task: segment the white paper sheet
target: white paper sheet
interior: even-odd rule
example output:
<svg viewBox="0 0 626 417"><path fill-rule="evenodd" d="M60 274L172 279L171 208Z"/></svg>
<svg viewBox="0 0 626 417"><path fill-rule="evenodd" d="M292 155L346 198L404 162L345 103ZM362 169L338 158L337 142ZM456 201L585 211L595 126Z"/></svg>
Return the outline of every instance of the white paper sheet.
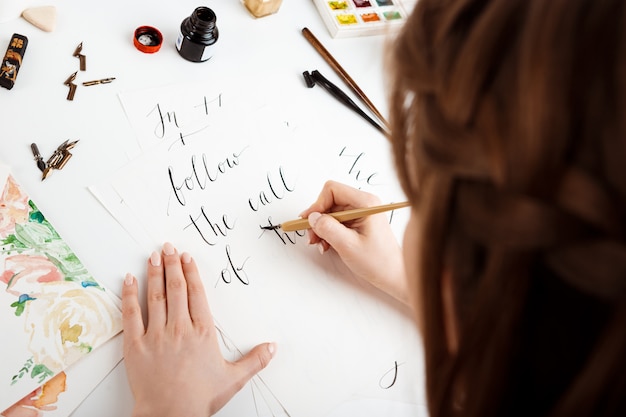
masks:
<svg viewBox="0 0 626 417"><path fill-rule="evenodd" d="M260 376L290 416L322 416L346 400L362 395L408 402L421 402L420 384L423 372L420 342L413 321L392 302L350 275L332 252L322 256L302 232L262 231L260 227L294 218L316 198L324 182L331 178L379 195L387 203L405 199L397 183L386 139L364 122L344 123L327 109L311 105L307 99L284 92L290 104L284 112L263 101L264 92L251 93L249 89L218 89L214 86L182 85L122 94L121 101L138 139L137 157L123 169L90 190L149 253L167 240L193 255L199 265L215 318L240 350L245 351L262 341L278 342L278 355ZM407 210L388 214L399 237L409 214ZM260 100L242 100L243 96Z"/></svg>

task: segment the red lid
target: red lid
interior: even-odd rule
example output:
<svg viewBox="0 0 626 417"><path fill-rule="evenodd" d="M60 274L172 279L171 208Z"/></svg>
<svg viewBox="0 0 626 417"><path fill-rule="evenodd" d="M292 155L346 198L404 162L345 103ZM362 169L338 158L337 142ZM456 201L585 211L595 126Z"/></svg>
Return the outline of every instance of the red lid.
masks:
<svg viewBox="0 0 626 417"><path fill-rule="evenodd" d="M154 53L158 51L162 45L163 37L160 31L154 27L148 26L141 26L135 30L134 35L134 44L136 48L142 52L147 53Z"/></svg>

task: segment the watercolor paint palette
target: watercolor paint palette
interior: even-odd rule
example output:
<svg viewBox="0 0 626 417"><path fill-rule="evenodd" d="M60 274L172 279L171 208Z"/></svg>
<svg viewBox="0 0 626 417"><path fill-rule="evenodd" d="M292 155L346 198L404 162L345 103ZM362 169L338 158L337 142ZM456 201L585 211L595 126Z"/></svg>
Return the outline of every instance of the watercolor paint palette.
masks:
<svg viewBox="0 0 626 417"><path fill-rule="evenodd" d="M375 35L391 33L398 29L406 20L410 11L411 7L406 7L414 5L414 1L406 2L394 0L313 0L332 37L336 38Z"/></svg>

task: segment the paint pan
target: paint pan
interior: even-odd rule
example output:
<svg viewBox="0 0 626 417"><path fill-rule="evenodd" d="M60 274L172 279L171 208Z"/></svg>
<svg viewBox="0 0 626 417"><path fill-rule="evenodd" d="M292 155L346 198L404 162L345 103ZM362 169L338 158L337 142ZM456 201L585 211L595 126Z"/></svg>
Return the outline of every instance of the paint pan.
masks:
<svg viewBox="0 0 626 417"><path fill-rule="evenodd" d="M395 32L406 20L416 1L414 0L313 0L332 37L337 38L387 34Z"/></svg>

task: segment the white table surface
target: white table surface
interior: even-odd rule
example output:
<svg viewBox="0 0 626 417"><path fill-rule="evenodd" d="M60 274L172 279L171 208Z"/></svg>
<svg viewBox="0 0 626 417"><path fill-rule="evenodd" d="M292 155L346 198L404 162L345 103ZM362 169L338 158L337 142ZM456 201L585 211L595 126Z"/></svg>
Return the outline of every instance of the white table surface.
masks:
<svg viewBox="0 0 626 417"><path fill-rule="evenodd" d="M180 1L148 0L93 2L74 0L25 1L25 7L55 4L58 13L56 30L50 33L43 32L20 18L0 24L0 46L3 52L13 32L29 37L29 44L15 86L12 90L0 89L1 126L0 160L11 166L14 175L91 272L114 292L119 294L123 277L128 270L141 274L150 251L157 248L140 248L133 240L93 197L87 188L123 165L127 160L122 143L131 139L133 135L117 96L120 92L170 84L183 81L199 81L254 77L261 83L283 81L277 88L303 88L302 71L318 69L330 79L339 80L329 66L301 35L301 29L306 26L314 33L382 112L386 115L384 66L385 37L381 36L339 39L331 38L311 0L285 0L277 14L259 19L253 18L238 0ZM214 57L208 62L192 63L180 58L174 45L181 22L200 4L215 10L220 35ZM75 412L74 416L129 416L133 403L122 362L98 387ZM333 412L331 416L426 415L423 407L371 400L348 402ZM72 159L62 171L57 171L43 182L31 154L30 143L36 142L45 158L65 139L80 139ZM114 83L99 86L78 88L74 101L66 100L68 89L62 82L78 68L78 59L71 55L81 41L87 60L87 71L78 74L78 82L116 76ZM162 32L165 42L157 54L143 54L133 47L133 31L141 25L154 26ZM218 414L224 416L239 416L236 399Z"/></svg>

